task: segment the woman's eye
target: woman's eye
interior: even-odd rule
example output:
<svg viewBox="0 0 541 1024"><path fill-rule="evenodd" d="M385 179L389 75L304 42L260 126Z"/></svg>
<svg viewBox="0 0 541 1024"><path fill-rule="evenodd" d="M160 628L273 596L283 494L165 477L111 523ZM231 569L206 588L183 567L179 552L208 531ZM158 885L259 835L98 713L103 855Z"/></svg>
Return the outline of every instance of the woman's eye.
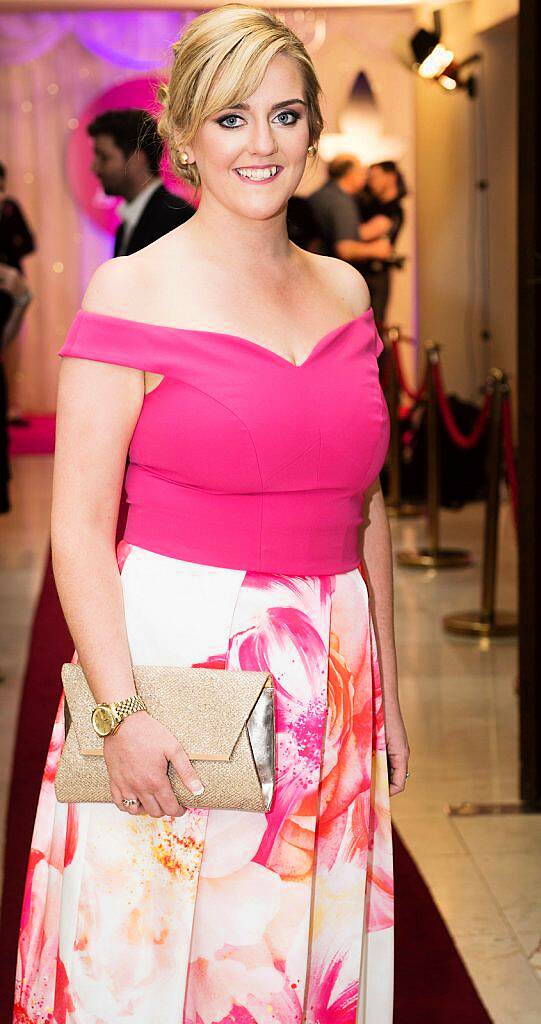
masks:
<svg viewBox="0 0 541 1024"><path fill-rule="evenodd" d="M287 111L282 111L278 114L276 119L279 119L279 123L286 125L287 124L293 124L298 120L300 115L296 111L291 110Z"/></svg>
<svg viewBox="0 0 541 1024"><path fill-rule="evenodd" d="M239 115L228 115L218 120L220 121L217 122L227 128L234 128L238 126L237 123L231 123L242 121Z"/></svg>
<svg viewBox="0 0 541 1024"><path fill-rule="evenodd" d="M296 123L299 120L300 114L293 110L285 110L278 113L273 120L283 125L288 125ZM237 128L240 124L244 123L243 118L239 115L232 115L226 115L218 119L218 124L227 128Z"/></svg>

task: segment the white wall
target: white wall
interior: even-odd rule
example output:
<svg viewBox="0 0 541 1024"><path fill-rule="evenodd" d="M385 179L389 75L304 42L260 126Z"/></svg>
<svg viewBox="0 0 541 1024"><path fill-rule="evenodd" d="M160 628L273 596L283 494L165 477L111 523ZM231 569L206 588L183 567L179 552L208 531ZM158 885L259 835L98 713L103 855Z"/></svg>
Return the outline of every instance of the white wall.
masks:
<svg viewBox="0 0 541 1024"><path fill-rule="evenodd" d="M519 0L473 0L473 24L475 31L480 32L487 30L501 23L517 16L519 12Z"/></svg>
<svg viewBox="0 0 541 1024"><path fill-rule="evenodd" d="M483 131L472 136L475 105L464 92L447 93L435 84L416 79L417 132L416 137L420 336L442 342L446 381L450 388L473 398L490 365L497 364L514 374L516 342L516 233L515 222L516 194L516 18L482 34L474 34L471 6L465 3L447 6L443 13L444 39L460 59L478 50L483 56L482 66L474 69L479 76L488 156L489 182L490 276L490 309L493 340L489 349L480 342L479 250L476 246L475 181L472 145L483 145Z"/></svg>

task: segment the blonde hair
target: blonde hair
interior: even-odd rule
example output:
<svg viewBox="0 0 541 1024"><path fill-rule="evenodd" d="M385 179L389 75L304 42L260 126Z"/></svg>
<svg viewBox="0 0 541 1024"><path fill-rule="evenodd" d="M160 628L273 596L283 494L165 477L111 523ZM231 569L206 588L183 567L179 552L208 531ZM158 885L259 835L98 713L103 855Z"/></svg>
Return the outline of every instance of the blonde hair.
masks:
<svg viewBox="0 0 541 1024"><path fill-rule="evenodd" d="M196 164L182 164L181 147L190 144L204 121L220 110L243 101L258 88L272 58L278 54L286 54L296 62L303 79L309 128L309 142L315 149L324 125L320 105L321 88L311 58L297 36L273 13L259 8L233 3L207 12L194 19L178 41L173 44L174 56L169 83L160 83L156 97L163 110L158 116L158 132L168 145L171 163L176 174L197 188L201 184Z"/></svg>

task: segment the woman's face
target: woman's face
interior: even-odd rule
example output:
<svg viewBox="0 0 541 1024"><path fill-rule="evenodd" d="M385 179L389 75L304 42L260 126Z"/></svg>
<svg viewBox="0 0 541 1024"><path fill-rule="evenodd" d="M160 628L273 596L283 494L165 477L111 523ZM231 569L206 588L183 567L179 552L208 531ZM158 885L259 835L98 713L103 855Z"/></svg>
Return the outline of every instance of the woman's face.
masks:
<svg viewBox="0 0 541 1024"><path fill-rule="evenodd" d="M302 76L294 59L284 55L277 55L270 62L264 77L256 91L242 103L224 109L206 120L199 130L191 146L185 147L191 160L195 160L201 177L202 201L206 191L230 211L245 217L264 220L283 210L298 184L304 171L309 141L309 128Z"/></svg>

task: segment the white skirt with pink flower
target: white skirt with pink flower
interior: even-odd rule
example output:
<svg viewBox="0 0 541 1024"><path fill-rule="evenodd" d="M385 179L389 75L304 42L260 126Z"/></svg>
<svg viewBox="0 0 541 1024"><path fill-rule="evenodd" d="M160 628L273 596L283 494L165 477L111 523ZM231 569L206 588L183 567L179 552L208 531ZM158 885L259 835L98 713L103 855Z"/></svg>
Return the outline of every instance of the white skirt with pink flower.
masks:
<svg viewBox="0 0 541 1024"><path fill-rule="evenodd" d="M121 541L117 550L133 664L170 664L270 670L277 685L277 789L271 814L193 810L178 818L133 817L108 804L63 805L56 802L53 781L64 737L63 704L59 706L44 774L30 857L20 935L14 1021L18 1024L268 1024L391 1024L393 995L393 884L391 828L381 685L366 584L359 569L330 576L287 576L201 565L164 556Z"/></svg>

